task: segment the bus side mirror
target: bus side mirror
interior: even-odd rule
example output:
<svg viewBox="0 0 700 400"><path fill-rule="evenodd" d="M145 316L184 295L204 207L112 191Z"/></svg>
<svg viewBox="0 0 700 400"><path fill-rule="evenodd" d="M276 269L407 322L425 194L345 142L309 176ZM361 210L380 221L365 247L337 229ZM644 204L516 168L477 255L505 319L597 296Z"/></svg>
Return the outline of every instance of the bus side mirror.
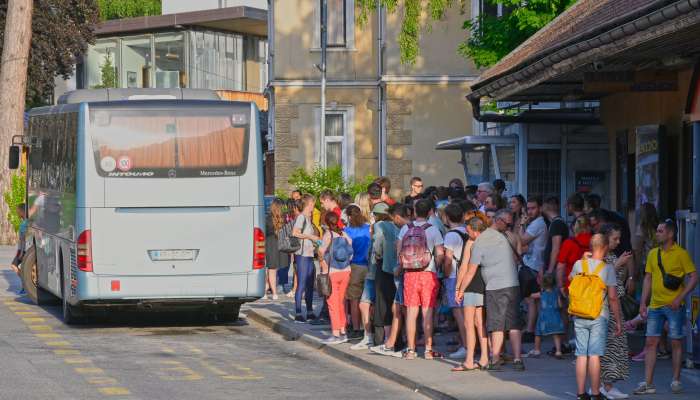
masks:
<svg viewBox="0 0 700 400"><path fill-rule="evenodd" d="M20 160L20 147L18 146L10 146L9 153L9 169L14 170L19 168Z"/></svg>

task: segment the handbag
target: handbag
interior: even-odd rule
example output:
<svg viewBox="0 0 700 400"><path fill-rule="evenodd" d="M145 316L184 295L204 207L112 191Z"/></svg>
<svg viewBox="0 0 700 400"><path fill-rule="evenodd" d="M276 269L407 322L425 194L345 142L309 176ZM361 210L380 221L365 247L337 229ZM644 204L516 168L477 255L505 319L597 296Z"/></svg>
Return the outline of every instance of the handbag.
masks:
<svg viewBox="0 0 700 400"><path fill-rule="evenodd" d="M663 277L663 286L672 291L677 291L684 281L684 277L679 277L669 274L667 274L663 265L661 255L661 248L658 248L657 253L657 261L658 265Z"/></svg>
<svg viewBox="0 0 700 400"><path fill-rule="evenodd" d="M638 301L632 296L628 294L623 295L625 296L620 297L620 303L623 315L625 321L633 320L639 313L639 309L640 305Z"/></svg>
<svg viewBox="0 0 700 400"><path fill-rule="evenodd" d="M316 278L316 287L317 291L321 296L328 297L331 295L332 291L331 281L328 273L320 273Z"/></svg>

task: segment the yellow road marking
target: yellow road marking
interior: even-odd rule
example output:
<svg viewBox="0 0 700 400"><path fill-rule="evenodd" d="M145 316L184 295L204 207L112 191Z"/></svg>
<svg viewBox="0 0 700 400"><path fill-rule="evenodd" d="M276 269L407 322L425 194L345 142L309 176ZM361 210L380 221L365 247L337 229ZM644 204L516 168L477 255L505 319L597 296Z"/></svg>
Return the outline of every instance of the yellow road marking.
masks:
<svg viewBox="0 0 700 400"><path fill-rule="evenodd" d="M28 327L30 330L37 331L52 331L53 329L51 326L47 325L28 325Z"/></svg>
<svg viewBox="0 0 700 400"><path fill-rule="evenodd" d="M122 387L104 387L98 389L99 392L105 395L113 396L120 395L129 395L130 391L126 388Z"/></svg>
<svg viewBox="0 0 700 400"><path fill-rule="evenodd" d="M92 375L103 374L104 372L101 368L93 367L77 367L73 369L79 374L86 375Z"/></svg>
<svg viewBox="0 0 700 400"><path fill-rule="evenodd" d="M53 333L35 333L34 335L39 338L45 339L54 338L61 338L62 336L61 334Z"/></svg>
<svg viewBox="0 0 700 400"><path fill-rule="evenodd" d="M79 355L80 353L80 351L79 350L71 349L55 349L54 351L53 349L54 354L59 355Z"/></svg>
<svg viewBox="0 0 700 400"><path fill-rule="evenodd" d="M52 347L70 347L71 345L71 343L67 341L50 341L45 343L47 344L45 345Z"/></svg>
<svg viewBox="0 0 700 400"><path fill-rule="evenodd" d="M221 376L225 376L229 374L225 371L203 360L200 360L200 364L205 368L217 375Z"/></svg>
<svg viewBox="0 0 700 400"><path fill-rule="evenodd" d="M162 350L163 352L170 353L175 353L175 350L171 348L167 347L163 347Z"/></svg>
<svg viewBox="0 0 700 400"><path fill-rule="evenodd" d="M63 359L66 364L88 364L93 362L89 359L82 357L68 357Z"/></svg>
<svg viewBox="0 0 700 400"><path fill-rule="evenodd" d="M227 380L235 380L239 381L244 380L259 380L264 378L263 376L247 375L243 376L229 375L225 375L227 376L223 376L220 378Z"/></svg>
<svg viewBox="0 0 700 400"><path fill-rule="evenodd" d="M14 311L16 315L23 316L40 315L39 314L33 311Z"/></svg>
<svg viewBox="0 0 700 400"><path fill-rule="evenodd" d="M45 318L37 317L31 317L27 318L22 318L22 319L25 323L44 322L45 322Z"/></svg>
<svg viewBox="0 0 700 400"><path fill-rule="evenodd" d="M182 363L178 361L161 361L158 363L162 364L167 365L181 365Z"/></svg>
<svg viewBox="0 0 700 400"><path fill-rule="evenodd" d="M91 377L87 378L87 382L91 384L98 385L115 385L119 382L116 379L108 377L100 376L96 377Z"/></svg>

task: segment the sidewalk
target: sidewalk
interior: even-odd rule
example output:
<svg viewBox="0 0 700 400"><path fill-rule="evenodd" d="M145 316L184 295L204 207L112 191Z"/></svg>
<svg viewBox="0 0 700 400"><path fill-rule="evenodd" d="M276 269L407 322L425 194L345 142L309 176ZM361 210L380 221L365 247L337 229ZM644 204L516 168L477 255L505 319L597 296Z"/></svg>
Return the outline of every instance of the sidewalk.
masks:
<svg viewBox="0 0 700 400"><path fill-rule="evenodd" d="M293 322L293 301L281 295L278 301L264 300L247 304L243 310L250 319L266 326L290 340L298 340L319 351L412 389L434 399L561 399L574 398L576 393L573 357L559 360L546 356L536 359L525 359L526 372L516 372L507 364L502 372L450 372L451 368L464 360L437 360L429 361L422 359L422 348L418 352L421 358L410 361L377 355L368 351L352 351L349 346L353 343L327 347L320 342L329 334L329 326L315 326ZM646 398L697 399L700 392L700 370L682 370L684 393L672 396L670 392L671 360L658 360L655 381L658 391L656 396L646 396ZM643 378L643 363L631 362L631 378L617 386L625 393L630 393ZM439 345L435 348L444 353L448 350L444 344L452 334L439 334L434 338ZM551 343L542 344L544 350L551 348ZM525 351L532 349L532 344L524 344Z"/></svg>

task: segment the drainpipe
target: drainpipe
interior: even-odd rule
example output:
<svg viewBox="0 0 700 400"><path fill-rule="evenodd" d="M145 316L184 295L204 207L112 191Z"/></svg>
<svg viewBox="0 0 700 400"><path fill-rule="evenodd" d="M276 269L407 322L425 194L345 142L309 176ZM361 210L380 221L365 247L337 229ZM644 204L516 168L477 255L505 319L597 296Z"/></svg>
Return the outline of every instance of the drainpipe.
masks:
<svg viewBox="0 0 700 400"><path fill-rule="evenodd" d="M267 49L268 53L266 59L268 68L267 70L268 80L266 89L268 97L268 149L274 152L275 144L275 97L274 88L272 85L274 78L274 58L275 54L274 49L274 12L275 0L268 0L268 25L267 29L268 35L267 39L268 41Z"/></svg>
<svg viewBox="0 0 700 400"><path fill-rule="evenodd" d="M384 177L387 173L387 143L386 124L387 112L386 89L385 82L383 81L384 73L384 22L383 7L380 2L377 2L377 12L378 35L377 62L378 84L379 110L379 126L378 151L379 174Z"/></svg>
<svg viewBox="0 0 700 400"><path fill-rule="evenodd" d="M321 73L321 110L320 133L322 139L325 135L326 111L326 68L327 46L327 0L320 0L321 12L321 60L319 68ZM318 154L320 158L316 161L320 164L322 164L323 156L322 154L324 150L320 144L316 144L321 148Z"/></svg>
<svg viewBox="0 0 700 400"><path fill-rule="evenodd" d="M692 211L698 215L700 212L700 184L697 182L700 182L700 121L693 122L693 151L692 155L693 159L692 172L693 192L692 194L693 198ZM700 258L700 234L698 234L698 224L696 221L696 230L694 248L694 255L696 263Z"/></svg>

